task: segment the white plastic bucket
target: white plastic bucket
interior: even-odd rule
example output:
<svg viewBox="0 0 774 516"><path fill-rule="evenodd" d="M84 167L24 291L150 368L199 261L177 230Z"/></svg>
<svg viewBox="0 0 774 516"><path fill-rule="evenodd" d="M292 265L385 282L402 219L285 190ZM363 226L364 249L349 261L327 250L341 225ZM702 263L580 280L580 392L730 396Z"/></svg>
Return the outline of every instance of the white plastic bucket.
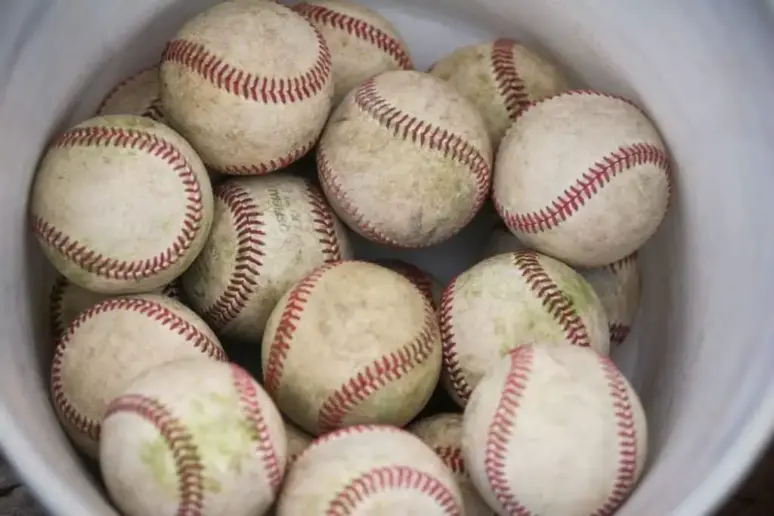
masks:
<svg viewBox="0 0 774 516"><path fill-rule="evenodd" d="M597 0L509 2L502 0L391 1L365 1L394 20L408 41L420 69L459 45L500 36L516 36L552 55L587 86L631 97L648 111L666 138L677 166L675 202L662 229L643 251L645 287L633 335L615 358L643 397L651 427L650 455L645 476L620 515L708 515L735 486L766 443L774 422L774 318L771 314L774 273L774 235L765 230L774 218L774 95L774 16L767 4L753 0L618 2ZM45 319L45 294L51 271L29 234L26 213L28 188L41 151L52 134L92 114L101 96L121 77L153 62L180 22L215 2L206 0L69 1L11 0L0 4L0 155L3 161L0 194L0 319L0 435L5 454L52 512L65 516L115 514L96 482L75 456L50 407L46 379L51 351ZM482 236L472 229L439 249L414 253L413 257L445 280L472 262Z"/></svg>

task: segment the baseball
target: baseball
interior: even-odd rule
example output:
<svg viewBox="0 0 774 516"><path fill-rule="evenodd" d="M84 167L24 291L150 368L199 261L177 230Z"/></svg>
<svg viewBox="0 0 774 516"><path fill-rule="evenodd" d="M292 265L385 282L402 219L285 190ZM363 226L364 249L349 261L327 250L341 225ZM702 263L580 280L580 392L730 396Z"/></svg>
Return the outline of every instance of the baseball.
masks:
<svg viewBox="0 0 774 516"><path fill-rule="evenodd" d="M145 294L107 299L82 312L68 327L56 347L51 368L51 390L54 407L64 428L77 446L88 455L96 459L100 432L100 421L109 402L135 377L153 367L175 359L202 357L225 361L226 357L217 338L198 316L179 302L158 294Z"/></svg>
<svg viewBox="0 0 774 516"><path fill-rule="evenodd" d="M401 247L421 247L436 244L453 236L474 217L488 195L491 172L491 145L481 116L473 106L449 84L431 75L412 71L391 71L369 80L348 94L332 115L319 144L317 160L321 184L333 207L347 225L365 238L378 243Z"/></svg>
<svg viewBox="0 0 774 516"><path fill-rule="evenodd" d="M567 90L569 86L562 72L552 63L525 46L513 40L501 38L487 43L462 47L434 64L429 73L448 81L476 106L483 116L492 143L495 149L521 110L532 102Z"/></svg>
<svg viewBox="0 0 774 516"><path fill-rule="evenodd" d="M212 221L213 197L208 175L199 157L182 137L164 125L145 117L130 115L107 115L90 119L67 130L54 141L37 171L32 188L30 211L32 229L44 252L56 269L69 280L81 287L103 294L121 294L145 292L162 287L177 278L193 261L204 245Z"/></svg>
<svg viewBox="0 0 774 516"><path fill-rule="evenodd" d="M367 80L384 72L396 70L410 70L414 68L407 46L400 36L396 28L385 18L367 7L345 0L319 0L297 3L292 9L302 15L318 29L328 44L331 55L334 84L333 106L337 105L347 93Z"/></svg>
<svg viewBox="0 0 774 516"><path fill-rule="evenodd" d="M299 429L294 425L283 419L284 428L286 433L287 447L287 462L289 466L299 457L301 453L307 449L312 442L313 438Z"/></svg>
<svg viewBox="0 0 774 516"><path fill-rule="evenodd" d="M625 99L589 91L571 91L538 102L521 113L503 140L497 156L493 192L495 207L507 226L527 246L576 266L592 267L605 265L619 260L639 249L655 232L665 215L671 193L671 173L669 157L655 127L640 109Z"/></svg>
<svg viewBox="0 0 774 516"><path fill-rule="evenodd" d="M571 268L557 260L533 251L521 251L499 255L482 261L455 278L444 290L439 314L443 343L443 385L458 404L464 407L473 390L489 368L503 355L514 348L525 344L544 343L557 343L592 348L604 355L609 353L608 323L601 301L586 280Z"/></svg>
<svg viewBox="0 0 774 516"><path fill-rule="evenodd" d="M236 365L199 360L180 360L153 368L130 383L108 406L105 415L100 446L100 466L108 492L125 516L170 515L206 515L254 516L266 512L277 496L286 467L286 439L280 414L260 385L245 371Z"/></svg>
<svg viewBox="0 0 774 516"><path fill-rule="evenodd" d="M429 516L460 516L464 514L460 491L452 474L434 452L414 435L393 427L373 425L351 427L334 432L318 439L300 456L289 471L278 504L277 516L288 516L326 514L345 514L354 516L407 514Z"/></svg>
<svg viewBox="0 0 774 516"><path fill-rule="evenodd" d="M84 289L72 283L60 275L54 282L49 297L49 313L52 335L56 341L63 335L71 322L75 320L80 313L100 302L113 296L95 293ZM180 294L177 283L171 283L153 292L181 301Z"/></svg>
<svg viewBox="0 0 774 516"><path fill-rule="evenodd" d="M221 2L188 21L168 44L163 52L160 71L162 100L165 118L188 139L208 166L220 173L240 175L262 175L285 167L309 152L318 139L329 113L333 91L333 80L329 50L322 36L310 23L287 7L275 2Z"/></svg>
<svg viewBox="0 0 774 516"><path fill-rule="evenodd" d="M282 297L269 318L262 346L262 368L265 387L283 413L310 434L319 435L341 427L362 423L379 423L403 426L419 413L429 399L438 381L441 367L441 342L435 313L423 294L408 280L399 274L372 263L347 261L322 266L291 289Z"/></svg>
<svg viewBox="0 0 774 516"><path fill-rule="evenodd" d="M627 497L637 482L644 466L647 450L647 422L639 398L629 383L610 360L590 349L573 346L522 346L505 357L490 370L475 390L465 410L462 441L463 455L470 477L484 499L501 514L529 514L579 516L594 514L612 515Z"/></svg>
<svg viewBox="0 0 774 516"><path fill-rule="evenodd" d="M111 89L102 101L97 111L96 115L127 114L145 116L157 121L164 122L160 96L159 75L158 66L154 66L144 69L124 79Z"/></svg>
<svg viewBox="0 0 774 516"><path fill-rule="evenodd" d="M420 290L435 309L439 306L443 289L443 285L434 277L425 271L410 263L397 259L376 260L376 263L401 274L408 279Z"/></svg>
<svg viewBox="0 0 774 516"><path fill-rule="evenodd" d="M616 347L622 344L628 335L638 308L641 290L641 276L637 253L633 254L611 264L599 267L578 269L577 270L592 287L599 298L605 311L608 321L611 346ZM523 250L527 248L509 230L496 228L493 232L482 254L482 259L489 258L498 254Z"/></svg>
<svg viewBox="0 0 774 516"><path fill-rule="evenodd" d="M284 293L318 266L352 257L347 235L318 189L308 181L294 175L275 175L231 178L215 188L215 205L212 230L202 252L182 277L182 285L190 304L221 337L256 345L260 344L267 319L277 302Z"/></svg>
<svg viewBox="0 0 774 516"><path fill-rule="evenodd" d="M466 516L494 516L495 514L486 504L477 492L468 475L462 455L462 434L463 418L462 414L446 413L441 413L422 420L409 426L407 430L417 436L426 444L432 448L454 475L461 493Z"/></svg>
<svg viewBox="0 0 774 516"><path fill-rule="evenodd" d="M627 337L638 309L641 293L641 276L637 253L633 254L606 266L578 270L595 290L605 310L608 320L611 345L615 347L620 346Z"/></svg>
<svg viewBox="0 0 774 516"><path fill-rule="evenodd" d="M489 238L486 242L479 258L483 260L500 254L525 250L530 250L522 243L506 228L497 227L493 229Z"/></svg>

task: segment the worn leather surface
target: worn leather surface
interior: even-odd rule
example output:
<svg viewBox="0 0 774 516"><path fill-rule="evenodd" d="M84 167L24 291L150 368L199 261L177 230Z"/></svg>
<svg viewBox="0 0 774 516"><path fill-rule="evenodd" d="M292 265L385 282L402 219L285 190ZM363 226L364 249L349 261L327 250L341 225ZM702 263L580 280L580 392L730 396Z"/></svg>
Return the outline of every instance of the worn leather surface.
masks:
<svg viewBox="0 0 774 516"><path fill-rule="evenodd" d="M770 516L774 511L774 491L770 490L771 480L774 476L774 446L770 446L769 450L755 469L736 493L715 516ZM37 502L28 489L19 482L11 468L0 458L0 516L44 516L48 515Z"/></svg>

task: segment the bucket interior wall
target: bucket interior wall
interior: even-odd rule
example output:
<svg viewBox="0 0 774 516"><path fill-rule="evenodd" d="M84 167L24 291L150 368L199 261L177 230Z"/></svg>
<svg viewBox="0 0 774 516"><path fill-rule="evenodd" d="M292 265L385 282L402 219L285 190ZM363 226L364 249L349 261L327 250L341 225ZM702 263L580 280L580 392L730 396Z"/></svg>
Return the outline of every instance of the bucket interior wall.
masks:
<svg viewBox="0 0 774 516"><path fill-rule="evenodd" d="M647 2L447 0L381 1L364 1L393 20L408 42L419 70L459 46L503 36L516 37L550 55L569 70L577 84L630 97L650 114L667 142L675 162L675 194L666 223L642 251L644 292L633 334L614 357L642 397L650 423L649 457L644 478L620 515L705 514L729 492L765 444L774 420L774 317L770 316L774 277L774 235L767 229L773 215L774 99L769 93L774 80L774 23L771 12L760 2ZM47 375L51 353L45 310L51 270L29 233L25 206L35 166L45 145L58 131L91 115L105 92L122 77L156 61L164 44L184 20L215 2L202 0L115 2L26 0L4 3L0 17L0 151L4 181L0 193L0 268L2 335L0 339L0 430L8 457L51 510L61 515L115 514L94 479L79 460L61 430L49 402ZM472 263L482 236L475 227L441 248L410 253L411 258L446 280Z"/></svg>

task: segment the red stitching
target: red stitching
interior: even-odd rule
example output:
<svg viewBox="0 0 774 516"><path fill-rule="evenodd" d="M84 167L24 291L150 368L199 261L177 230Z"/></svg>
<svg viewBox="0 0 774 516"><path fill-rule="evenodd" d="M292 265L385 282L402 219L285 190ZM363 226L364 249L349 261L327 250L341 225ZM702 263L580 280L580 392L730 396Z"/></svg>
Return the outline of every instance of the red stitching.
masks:
<svg viewBox="0 0 774 516"><path fill-rule="evenodd" d="M451 446L437 446L433 448L436 453L451 470L456 474L465 475L466 471L461 449L459 447Z"/></svg>
<svg viewBox="0 0 774 516"><path fill-rule="evenodd" d="M404 49L402 43L385 32L367 22L320 5L311 5L306 2L294 5L293 10L303 16L311 22L317 22L345 32L376 47L388 55L404 70L409 70L414 68L411 58Z"/></svg>
<svg viewBox="0 0 774 516"><path fill-rule="evenodd" d="M50 294L49 301L49 312L52 335L57 340L66 332L67 328L64 322L64 297L67 287L73 284L64 276L59 276L55 281ZM172 299L181 300L180 288L176 281L163 286L161 294Z"/></svg>
<svg viewBox="0 0 774 516"><path fill-rule="evenodd" d="M511 121L515 119L521 110L530 104L524 83L517 70L515 63L515 41L501 38L493 43L491 51L491 59L495 81Z"/></svg>
<svg viewBox="0 0 774 516"><path fill-rule="evenodd" d="M442 342L442 355L445 369L452 387L459 398L466 404L472 393L471 387L468 383L465 378L464 372L459 362L451 312L453 307L457 278L454 278L444 290L442 295L439 312L439 319Z"/></svg>
<svg viewBox="0 0 774 516"><path fill-rule="evenodd" d="M573 90L568 90L544 97L530 102L524 106L519 114L519 117L525 115L527 111L543 103L560 97L569 96L590 96L605 97L623 102L633 107L642 112L642 110L631 100L621 96L589 89L571 89Z"/></svg>
<svg viewBox="0 0 774 516"><path fill-rule="evenodd" d="M319 235L319 241L322 246L323 255L326 263L336 262L342 260L340 245L336 229L335 220L330 208L322 194L312 183L306 182L306 189L307 197L310 204L315 230Z"/></svg>
<svg viewBox="0 0 774 516"><path fill-rule="evenodd" d="M319 267L315 270L291 290L284 309L281 315L271 344L264 374L264 387L271 396L276 396L280 386L280 382L292 338L305 306L317 282L330 270L338 264L327 264Z"/></svg>
<svg viewBox="0 0 774 516"><path fill-rule="evenodd" d="M607 267L611 269L615 273L617 273L628 267L636 266L637 259L639 254L635 251L635 252L619 260L608 265Z"/></svg>
<svg viewBox="0 0 774 516"><path fill-rule="evenodd" d="M542 302L548 313L554 317L564 330L566 338L571 344L583 347L590 347L590 341L587 329L582 319L577 312L573 301L564 295L562 291L546 271L540 262L538 255L532 251L520 251L513 254L514 264L519 270L533 292Z"/></svg>
<svg viewBox="0 0 774 516"><path fill-rule="evenodd" d="M592 516L611 516L625 500L635 484L637 467L637 435L635 421L627 387L623 377L609 357L599 356L599 360L601 364L608 382L618 429L619 460L616 478L611 493L600 509L594 512Z"/></svg>
<svg viewBox="0 0 774 516"><path fill-rule="evenodd" d="M54 283L49 298L49 313L52 336L56 339L60 338L66 330L63 318L63 301L65 290L69 282L65 277L60 276Z"/></svg>
<svg viewBox="0 0 774 516"><path fill-rule="evenodd" d="M363 214L350 200L348 196L344 191L342 185L338 182L325 153L320 146L316 153L316 160L321 184L329 197L337 200L341 209L347 213L350 217L358 226L361 233L372 241L383 244L401 248L405 247L409 247L389 237L381 232L368 222Z"/></svg>
<svg viewBox="0 0 774 516"><path fill-rule="evenodd" d="M381 95L377 89L374 77L364 83L355 94L355 102L358 107L373 118L386 129L392 132L394 136L411 141L435 151L440 151L443 155L469 167L476 179L477 191L475 213L486 199L489 189L491 178L491 167L481 152L460 136L403 112Z"/></svg>
<svg viewBox="0 0 774 516"><path fill-rule="evenodd" d="M475 207L460 227L464 227L477 213L487 198L491 182L491 168L485 157L472 145L458 135L428 123L401 111L380 95L373 78L365 82L355 93L355 104L363 111L396 137L408 140L434 151L439 151L444 156L469 167L475 178L477 191ZM376 242L403 248L419 247L422 245L408 245L400 243L382 233L365 220L363 213L352 203L335 178L335 174L322 148L317 150L317 164L322 184L330 196L337 199L341 208L355 221L364 235Z"/></svg>
<svg viewBox="0 0 774 516"><path fill-rule="evenodd" d="M552 229L558 226L579 210L591 198L617 175L638 165L651 164L663 169L667 177L669 194L671 197L671 168L667 154L659 146L643 143L637 143L619 148L596 163L551 204L539 210L526 213L511 213L495 198L494 203L497 210L510 229L526 233L538 233Z"/></svg>
<svg viewBox="0 0 774 516"><path fill-rule="evenodd" d="M257 452L267 473L270 486L274 493L278 492L283 476L283 469L276 451L272 442L272 437L263 415L257 395L257 390L253 378L239 366L231 364L234 386L239 395L242 411L248 421L252 423L256 433L257 443Z"/></svg>
<svg viewBox="0 0 774 516"><path fill-rule="evenodd" d="M165 440L174 460L179 486L178 488L180 499L176 512L177 516L189 516L202 514L204 506L204 481L203 474L204 466L193 438L183 423L158 401L141 395L124 395L111 402L106 411L105 419L119 413L132 413L144 419L154 426Z"/></svg>
<svg viewBox="0 0 774 516"><path fill-rule="evenodd" d="M67 149L77 146L87 146L131 148L143 151L164 161L176 172L182 183L187 202L185 214L180 233L169 248L158 255L145 260L125 261L108 257L89 249L85 245L63 233L52 224L37 215L32 215L32 229L35 234L67 259L92 274L106 278L121 280L135 280L153 276L167 269L184 255L200 231L203 214L202 196L198 179L185 158L172 143L156 135L136 130L117 127L94 127L76 127L64 133L55 143L55 147Z"/></svg>
<svg viewBox="0 0 774 516"><path fill-rule="evenodd" d="M391 465L372 469L355 478L335 495L325 512L326 516L342 516L356 514L359 505L369 498L386 490L397 489L410 489L427 496L436 502L446 515L460 516L462 512L452 491L440 481L427 473L408 466Z"/></svg>
<svg viewBox="0 0 774 516"><path fill-rule="evenodd" d="M397 351L388 354L377 359L363 369L357 372L325 400L318 413L318 427L323 432L328 432L341 426L344 418L349 413L360 403L364 401L381 387L399 379L412 369L425 362L431 354L434 334L435 314L430 306L426 304L423 328L414 340Z"/></svg>
<svg viewBox="0 0 774 516"><path fill-rule="evenodd" d="M533 348L529 346L522 346L509 353L510 361L510 368L505 380L505 385L487 434L484 464L486 478L493 493L507 514L518 516L531 516L530 511L520 503L516 495L510 487L506 470L506 462L509 458L508 445L516 420L517 411L520 406L522 396L531 372L534 356Z"/></svg>
<svg viewBox="0 0 774 516"><path fill-rule="evenodd" d="M114 98L117 93L126 87L131 83L137 80L141 75L158 69L158 64L154 64L138 71L135 73L124 78L108 92L101 102L96 111L96 115L101 115L108 102ZM150 106L147 110L151 110ZM144 112L142 116L146 116Z"/></svg>
<svg viewBox="0 0 774 516"><path fill-rule="evenodd" d="M142 113L141 115L152 119L156 121L164 121L163 106L162 101L160 97L156 97Z"/></svg>
<svg viewBox="0 0 774 516"><path fill-rule="evenodd" d="M625 324L617 323L610 323L609 326L610 339L611 343L615 346L621 345L628 335L630 331L630 326Z"/></svg>
<svg viewBox="0 0 774 516"><path fill-rule="evenodd" d="M240 185L233 183L225 183L218 188L216 196L229 211L236 234L237 241L234 267L224 290L213 303L204 312L204 318L211 322L214 328L220 330L240 314L257 288L264 255L263 251L265 234L261 211L249 192Z"/></svg>
<svg viewBox="0 0 774 516"><path fill-rule="evenodd" d="M321 435L313 439L309 446L299 454L299 458L304 455L312 449L315 449L322 445L341 438L356 434L362 434L372 432L380 432L393 433L405 435L405 431L397 427L388 425L376 424L358 424L350 426L344 427Z"/></svg>
<svg viewBox="0 0 774 516"><path fill-rule="evenodd" d="M612 345L616 346L621 345L628 335L630 331L630 327L628 324L618 323L610 321L609 326L610 340ZM635 250L635 252L617 261L607 265L608 269L613 272L616 276L624 270L628 268L636 267L638 254Z"/></svg>
<svg viewBox="0 0 774 516"><path fill-rule="evenodd" d="M318 56L312 68L300 75L293 77L265 77L252 74L245 70L235 67L211 52L202 44L183 39L171 40L162 53L162 63L170 62L187 67L217 88L250 101L261 102L265 104L283 104L299 102L312 97L321 92L332 77L332 68L330 52L325 41L319 31L310 24L309 27L314 30L317 41Z"/></svg>
<svg viewBox="0 0 774 516"><path fill-rule="evenodd" d="M391 268L405 277L413 284L428 301L433 309L437 309L433 294L433 282L429 275L419 268L412 264L396 259L382 261L382 263Z"/></svg>
<svg viewBox="0 0 774 516"><path fill-rule="evenodd" d="M236 165L222 166L208 163L208 167L223 174L232 175L263 175L285 168L289 166L311 151L316 144L316 137L297 149L291 151L285 155L277 158L272 158L257 164Z"/></svg>
<svg viewBox="0 0 774 516"><path fill-rule="evenodd" d="M224 362L228 360L223 350L214 342L189 322L155 301L139 298L119 297L105 300L82 312L69 326L56 347L51 372L51 388L53 401L59 408L64 418L80 431L95 441L99 439L100 423L80 413L70 402L65 395L62 379L62 371L64 356L73 336L81 326L94 316L116 310L134 311L149 317L186 339L194 348L199 349L210 358Z"/></svg>

